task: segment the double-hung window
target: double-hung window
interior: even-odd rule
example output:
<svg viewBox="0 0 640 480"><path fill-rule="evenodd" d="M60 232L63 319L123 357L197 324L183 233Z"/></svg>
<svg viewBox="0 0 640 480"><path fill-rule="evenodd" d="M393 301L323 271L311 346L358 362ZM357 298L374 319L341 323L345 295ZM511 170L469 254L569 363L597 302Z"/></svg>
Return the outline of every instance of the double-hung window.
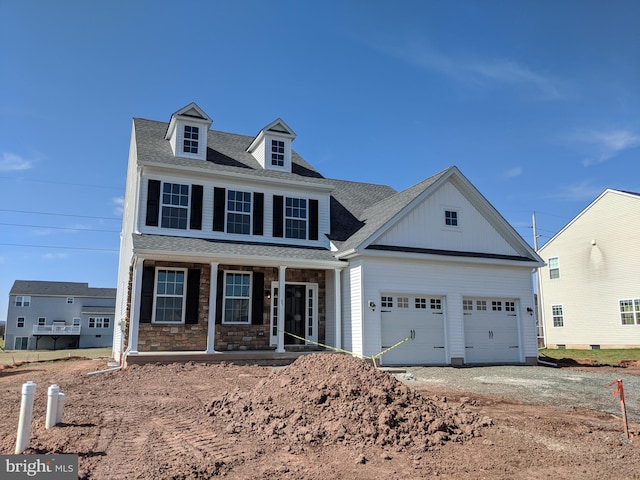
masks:
<svg viewBox="0 0 640 480"><path fill-rule="evenodd" d="M283 167L285 162L284 159L285 155L285 145L284 141L276 140L271 140L271 162L272 166Z"/></svg>
<svg viewBox="0 0 640 480"><path fill-rule="evenodd" d="M251 278L251 274L247 272L225 272L224 295L224 312L223 323L250 323Z"/></svg>
<svg viewBox="0 0 640 480"><path fill-rule="evenodd" d="M156 273L154 317L154 323L180 323L184 322L185 305L186 295L186 270L182 269L165 269L159 268Z"/></svg>
<svg viewBox="0 0 640 480"><path fill-rule="evenodd" d="M162 194L162 207L161 226L164 228L183 229L187 229L187 224L189 200L189 185L172 183L164 183Z"/></svg>
<svg viewBox="0 0 640 480"><path fill-rule="evenodd" d="M45 326L46 324L46 318L44 317L38 317L38 318L37 322L38 326Z"/></svg>
<svg viewBox="0 0 640 480"><path fill-rule="evenodd" d="M25 318L23 317L18 317L16 326L19 328L23 328L25 325Z"/></svg>
<svg viewBox="0 0 640 480"><path fill-rule="evenodd" d="M227 195L227 232L230 233L244 234L249 235L251 232L251 194L252 193L232 190L228 190Z"/></svg>
<svg viewBox="0 0 640 480"><path fill-rule="evenodd" d="M286 197L285 214L285 238L302 239L307 239L307 199L294 198Z"/></svg>
<svg viewBox="0 0 640 480"><path fill-rule="evenodd" d="M199 127L186 125L184 127L184 134L183 153L198 154L199 136Z"/></svg>
<svg viewBox="0 0 640 480"><path fill-rule="evenodd" d="M622 325L640 325L640 299L626 299L619 301L621 320Z"/></svg>
<svg viewBox="0 0 640 480"><path fill-rule="evenodd" d="M550 279L556 279L560 278L559 259L559 257L551 257L553 258L549 258L548 263Z"/></svg>
<svg viewBox="0 0 640 480"><path fill-rule="evenodd" d="M564 326L563 315L563 306L561 305L552 305L552 309L553 325L555 327L562 327Z"/></svg>

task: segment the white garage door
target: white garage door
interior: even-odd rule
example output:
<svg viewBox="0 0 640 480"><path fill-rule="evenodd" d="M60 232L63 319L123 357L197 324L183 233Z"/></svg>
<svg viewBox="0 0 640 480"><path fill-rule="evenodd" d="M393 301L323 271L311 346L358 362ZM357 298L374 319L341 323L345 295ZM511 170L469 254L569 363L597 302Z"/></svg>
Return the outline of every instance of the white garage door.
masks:
<svg viewBox="0 0 640 480"><path fill-rule="evenodd" d="M518 324L515 301L500 299L474 298L463 298L465 346L465 363L503 363L520 362L520 345L518 331Z"/></svg>
<svg viewBox="0 0 640 480"><path fill-rule="evenodd" d="M383 350L392 346L406 337L413 336L413 340L405 342L381 356L381 365L408 365L445 364L446 360L444 326L445 322L444 299L440 297L435 297L408 295L389 295L381 297L381 337Z"/></svg>

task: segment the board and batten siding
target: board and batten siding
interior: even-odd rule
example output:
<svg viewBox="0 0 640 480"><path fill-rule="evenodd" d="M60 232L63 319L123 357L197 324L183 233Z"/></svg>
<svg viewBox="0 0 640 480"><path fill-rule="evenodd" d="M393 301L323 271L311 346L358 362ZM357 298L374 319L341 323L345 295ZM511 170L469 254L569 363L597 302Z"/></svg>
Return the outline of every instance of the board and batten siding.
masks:
<svg viewBox="0 0 640 480"><path fill-rule="evenodd" d="M244 241L261 241L278 244L296 244L329 248L329 241L327 236L330 232L329 195L325 195L291 188L262 186L257 187L255 183L229 182L221 182L188 176L149 173L143 176L141 181L140 192L138 223L138 229L139 233L162 234L178 237L194 237L209 239L218 239ZM147 226L145 222L147 205L149 179L159 180L163 182L177 183L191 186L195 184L203 186L202 229L164 229L158 226ZM250 192L264 193L263 235L244 235L213 231L214 199L214 187ZM273 237L273 220L272 216L274 195L280 195L318 201L318 240L300 240L287 238ZM307 203L307 221L309 221L309 203ZM188 217L187 226L190 223Z"/></svg>
<svg viewBox="0 0 640 480"><path fill-rule="evenodd" d="M622 325L619 300L640 298L640 282L637 275L640 270L640 256L638 252L640 244L640 198L622 192L608 191L586 209L552 240L540 249L540 254L546 263L553 257L558 257L560 275L559 279L551 279L548 265L539 269L547 346L565 345L570 347L588 348L592 345L599 345L603 348L608 347L640 346L640 325ZM562 305L564 327L553 327L552 305Z"/></svg>
<svg viewBox="0 0 640 480"><path fill-rule="evenodd" d="M398 222L372 243L376 244L447 250L480 252L497 254L520 255L483 216L452 183L446 183L408 213ZM458 227L447 227L444 222L445 210L453 210L458 212Z"/></svg>
<svg viewBox="0 0 640 480"><path fill-rule="evenodd" d="M414 259L386 259L370 257L362 260L362 267L366 274L363 293L364 304L371 298L378 304L382 293L428 295L445 297L447 352L449 358L463 358L465 351L462 299L467 296L516 300L520 334L521 358L523 363L527 357L537 357L537 346L535 320L525 309L533 307L533 289L531 268L495 265L465 264L457 264L445 262L421 262ZM380 307L374 311L364 307L364 331L366 336L363 342L365 355L374 355L381 351L381 322ZM359 323L353 318L353 324Z"/></svg>

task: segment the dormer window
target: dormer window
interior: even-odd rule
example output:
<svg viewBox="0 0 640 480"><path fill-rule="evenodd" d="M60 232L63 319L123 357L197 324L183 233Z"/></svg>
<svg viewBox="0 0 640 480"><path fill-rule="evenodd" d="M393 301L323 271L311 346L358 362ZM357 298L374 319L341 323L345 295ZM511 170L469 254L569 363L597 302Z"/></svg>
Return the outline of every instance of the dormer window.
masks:
<svg viewBox="0 0 640 480"><path fill-rule="evenodd" d="M199 127L195 126L185 125L184 128L184 136L183 153L198 154L199 134Z"/></svg>
<svg viewBox="0 0 640 480"><path fill-rule="evenodd" d="M169 141L170 147L174 156L192 159L206 160L208 131L212 123L212 121L203 110L198 107L195 103L192 103L173 113L164 138Z"/></svg>
<svg viewBox="0 0 640 480"><path fill-rule="evenodd" d="M273 170L290 173L292 170L292 149L291 145L296 136L294 132L288 127L284 121L280 119L276 119L259 132L247 149L265 170Z"/></svg>
<svg viewBox="0 0 640 480"><path fill-rule="evenodd" d="M284 167L285 161L285 142L280 140L271 140L271 166Z"/></svg>

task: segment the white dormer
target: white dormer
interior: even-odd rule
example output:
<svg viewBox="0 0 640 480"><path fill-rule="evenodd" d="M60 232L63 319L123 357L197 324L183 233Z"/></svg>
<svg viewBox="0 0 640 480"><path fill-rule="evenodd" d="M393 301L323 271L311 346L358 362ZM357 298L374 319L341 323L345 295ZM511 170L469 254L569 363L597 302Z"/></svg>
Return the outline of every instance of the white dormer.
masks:
<svg viewBox="0 0 640 480"><path fill-rule="evenodd" d="M195 159L206 160L207 146L207 134L212 122L211 118L198 106L193 102L172 114L169 126L165 137L170 143L172 151L175 156Z"/></svg>
<svg viewBox="0 0 640 480"><path fill-rule="evenodd" d="M262 129L249 146L247 151L252 154L264 169L280 171L291 172L291 145L296 135L282 119L278 118Z"/></svg>

